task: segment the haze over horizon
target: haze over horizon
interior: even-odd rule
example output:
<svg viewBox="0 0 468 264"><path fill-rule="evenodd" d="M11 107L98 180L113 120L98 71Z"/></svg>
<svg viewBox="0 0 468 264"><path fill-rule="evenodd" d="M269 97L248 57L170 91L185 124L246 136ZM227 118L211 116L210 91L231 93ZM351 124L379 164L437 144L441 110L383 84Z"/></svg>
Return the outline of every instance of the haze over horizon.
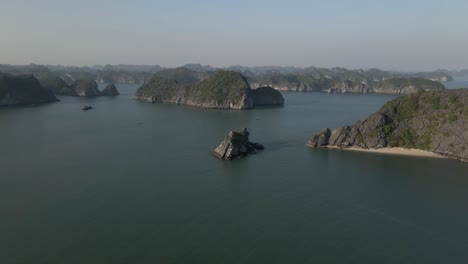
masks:
<svg viewBox="0 0 468 264"><path fill-rule="evenodd" d="M89 66L97 64L141 64L171 67L192 63L222 67L234 65L253 66L271 65L304 67L311 66L323 67L370 68L400 71L430 71L440 69L459 69L468 68L467 1L455 0L442 2L434 0L424 1L418 0L409 2L401 0L393 1L330 1L326 3L319 1L245 1L159 1L142 0L138 1L60 1L56 0L26 1L4 1L0 10L0 29L5 37L0 43L0 64L35 64Z"/></svg>

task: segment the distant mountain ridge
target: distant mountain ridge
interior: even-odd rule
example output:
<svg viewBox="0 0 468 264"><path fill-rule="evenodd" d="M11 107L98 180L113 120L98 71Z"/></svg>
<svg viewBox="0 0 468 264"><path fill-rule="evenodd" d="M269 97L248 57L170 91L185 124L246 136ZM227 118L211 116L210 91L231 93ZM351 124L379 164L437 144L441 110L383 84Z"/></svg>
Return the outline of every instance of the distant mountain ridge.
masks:
<svg viewBox="0 0 468 264"><path fill-rule="evenodd" d="M252 88L270 86L283 91L322 91L336 93L382 93L401 94L413 92L422 88L416 85L423 84L423 79L435 82L424 82L424 89L439 89L441 84L436 81L449 81L454 78L446 71L422 72L408 73L384 71L377 69L361 70L363 69L351 70L339 67L331 68L308 67L304 68L297 67L265 66L252 67L242 66L229 66L220 70L235 71L246 77ZM41 81L55 77L61 78L69 85L80 79L94 78L99 83L124 83L145 84L155 76L174 75L172 79L177 79L180 83L198 81L204 79L220 69L208 65L194 64L187 64L182 67L174 68L164 68L158 65L127 65L123 64L115 65L97 65L90 67L60 66L48 66L31 64L19 66L9 65L0 65L0 71L16 74L33 74ZM397 82L391 79L408 79L406 87L389 85ZM404 82L399 81L399 86Z"/></svg>
<svg viewBox="0 0 468 264"><path fill-rule="evenodd" d="M454 77L461 78L468 78L468 67L467 69L453 70L445 70L447 69L438 70L438 71L447 73L448 74Z"/></svg>

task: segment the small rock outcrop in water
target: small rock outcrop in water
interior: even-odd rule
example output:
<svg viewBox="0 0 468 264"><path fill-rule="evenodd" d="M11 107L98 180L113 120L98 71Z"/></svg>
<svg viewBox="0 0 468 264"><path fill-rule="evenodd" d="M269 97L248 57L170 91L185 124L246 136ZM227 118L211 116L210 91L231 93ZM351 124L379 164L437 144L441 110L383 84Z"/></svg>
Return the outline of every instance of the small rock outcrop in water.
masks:
<svg viewBox="0 0 468 264"><path fill-rule="evenodd" d="M84 105L82 108L83 111L87 111L93 109L93 107L89 105Z"/></svg>
<svg viewBox="0 0 468 264"><path fill-rule="evenodd" d="M257 105L256 102L260 105L282 105L284 101L280 93L271 88L263 89L257 92L251 89L247 80L243 75L237 72L229 71L219 71L196 83L181 83L176 80L163 77L155 77L148 83L139 88L135 95L136 99L153 103L172 103L196 106L205 108L228 109L244 110L253 108Z"/></svg>
<svg viewBox="0 0 468 264"><path fill-rule="evenodd" d="M117 89L115 85L113 84L108 84L101 92L100 96L116 96L120 94Z"/></svg>
<svg viewBox="0 0 468 264"><path fill-rule="evenodd" d="M327 128L311 138L307 145L311 147L336 147L343 148L354 147L368 149L375 149L389 147L399 147L411 149L420 149L464 161L468 161L468 89L432 91L422 91L397 98L387 103L378 111L363 121L359 121L351 126L343 126L336 128L331 134Z"/></svg>
<svg viewBox="0 0 468 264"><path fill-rule="evenodd" d="M0 73L0 106L21 105L46 103L58 101L53 92L46 88L40 85L39 81L31 75L24 75L14 76L7 74Z"/></svg>
<svg viewBox="0 0 468 264"><path fill-rule="evenodd" d="M259 150L263 150L264 146L258 143L253 143L249 141L249 133L245 127L240 132L230 131L224 140L213 152L214 155L221 159L230 160L247 156L247 155L255 153Z"/></svg>

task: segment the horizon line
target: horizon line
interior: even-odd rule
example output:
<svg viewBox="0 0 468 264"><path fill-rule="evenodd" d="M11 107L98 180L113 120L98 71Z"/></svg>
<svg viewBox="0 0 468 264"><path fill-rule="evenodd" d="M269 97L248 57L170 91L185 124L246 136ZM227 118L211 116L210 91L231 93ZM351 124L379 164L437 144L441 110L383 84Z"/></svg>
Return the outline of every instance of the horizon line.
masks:
<svg viewBox="0 0 468 264"><path fill-rule="evenodd" d="M203 67L209 67L217 69L223 69L231 67L242 67L253 68L270 67L291 68L304 69L313 67L314 68L331 69L336 68L340 68L348 70L361 70L368 71L366 70L376 69L389 72L434 72L453 71L457 71L468 70L468 66L464 67L448 69L449 68L440 68L429 70L403 70L385 69L376 67L364 68L349 68L341 66L326 67L310 65L311 66L302 66L280 65L247 65L237 64L226 66L213 66L209 64L196 63L194 62L172 67L170 66L164 66L160 64L133 64L129 63L107 64L80 65L64 64L44 64L32 62L26 64L20 64L0 63L0 65L17 66L28 66L32 65L43 66L49 67L48 66L74 67L81 68L90 68L98 66L104 67L109 65L112 66L117 66L121 65L130 66L148 66L153 67L158 66L165 69L169 69L180 68L189 65L199 65Z"/></svg>

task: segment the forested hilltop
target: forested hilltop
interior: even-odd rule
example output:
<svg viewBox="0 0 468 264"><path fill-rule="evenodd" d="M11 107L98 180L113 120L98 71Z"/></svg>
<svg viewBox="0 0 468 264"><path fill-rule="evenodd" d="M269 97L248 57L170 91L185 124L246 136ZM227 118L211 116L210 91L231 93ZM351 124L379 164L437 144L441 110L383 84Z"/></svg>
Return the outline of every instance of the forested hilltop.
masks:
<svg viewBox="0 0 468 264"><path fill-rule="evenodd" d="M353 126L343 126L336 128L332 133L328 128L311 138L308 145L312 147L330 147L347 148L354 147L366 149L373 149L397 147L425 150L459 160L468 161L468 89L457 89L455 90L427 91L420 91L416 93L399 97L387 103L378 111L363 121L357 121Z"/></svg>
<svg viewBox="0 0 468 264"><path fill-rule="evenodd" d="M182 68L177 70L168 70L162 74L157 73L149 82L141 86L137 91L135 95L136 99L153 103L169 103L195 106L205 108L228 109L244 110L253 108L257 106L264 106L283 105L284 99L281 93L270 87L263 87L253 90L250 87L246 77L237 72L220 70L203 76L197 76L196 72ZM195 75L187 75L191 73Z"/></svg>
<svg viewBox="0 0 468 264"><path fill-rule="evenodd" d="M34 76L30 75L18 75L14 76L10 74L5 74L0 71L0 106L24 105L31 104L37 104L53 102L58 101L53 92L46 88L42 86L39 82Z"/></svg>

